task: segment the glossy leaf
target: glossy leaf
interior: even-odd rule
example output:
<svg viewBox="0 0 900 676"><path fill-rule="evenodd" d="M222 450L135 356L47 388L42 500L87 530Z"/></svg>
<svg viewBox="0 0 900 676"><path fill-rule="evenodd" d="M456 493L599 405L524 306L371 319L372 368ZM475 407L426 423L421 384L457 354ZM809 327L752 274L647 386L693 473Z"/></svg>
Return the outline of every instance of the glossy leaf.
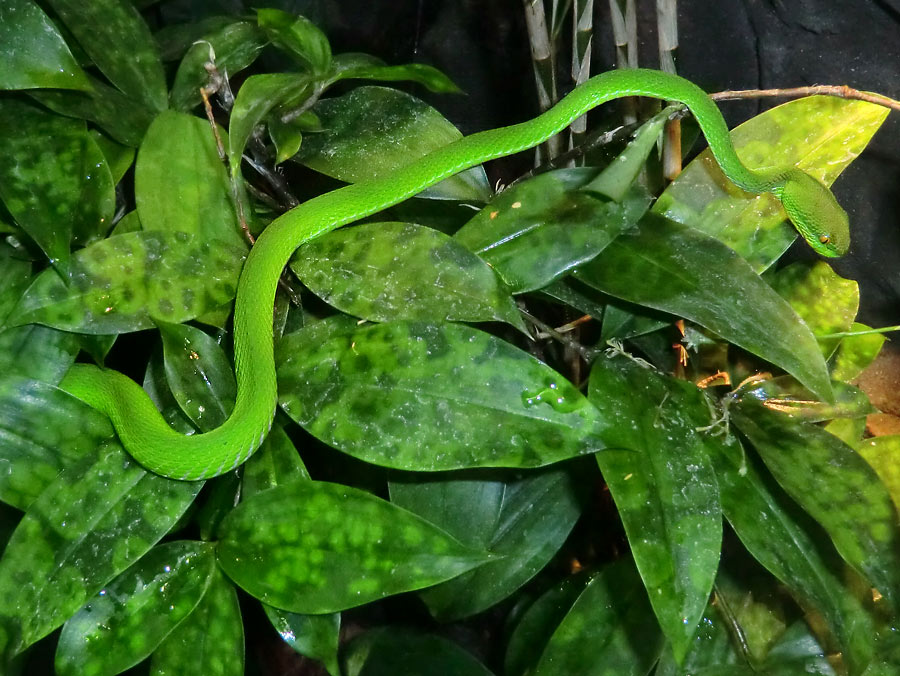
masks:
<svg viewBox="0 0 900 676"><path fill-rule="evenodd" d="M530 355L497 338L464 325L394 322L347 331L338 329L331 338L319 331L300 331L280 341L277 355L280 402L285 411L314 436L353 456L378 465L416 471L434 471L472 467L535 467L594 452L604 446L596 436L601 417L582 394L559 374Z"/></svg>
<svg viewBox="0 0 900 676"><path fill-rule="evenodd" d="M243 467L242 497L247 498L267 489L302 478L309 479L309 475L294 445L282 426L276 423L273 427L260 449L254 453Z"/></svg>
<svg viewBox="0 0 900 676"><path fill-rule="evenodd" d="M167 104L165 78L157 48L148 27L132 4L125 0L92 0L86 3L79 0L47 0L48 4L63 21L76 38L81 46L107 78L126 95L157 111L165 109Z"/></svg>
<svg viewBox="0 0 900 676"><path fill-rule="evenodd" d="M859 376L861 372L873 362L880 352L886 338L884 334L871 333L859 335L853 335L842 338L835 356L832 371L832 377L836 380L848 382ZM864 332L870 330L869 326L853 321L848 332Z"/></svg>
<svg viewBox="0 0 900 676"><path fill-rule="evenodd" d="M465 547L436 527L413 514L355 488L331 483L299 480L259 493L237 506L223 522L218 552L220 566L242 589L269 604L297 613L317 614L333 612L447 580L490 560L489 554Z"/></svg>
<svg viewBox="0 0 900 676"><path fill-rule="evenodd" d="M73 256L68 286L53 270L46 270L36 278L7 322L11 325L39 323L67 330L100 334L127 332L152 327L154 320L181 322L198 316L231 300L235 295L237 279L246 253L244 248L222 241L206 240L183 233L145 232L114 236L91 245Z"/></svg>
<svg viewBox="0 0 900 676"><path fill-rule="evenodd" d="M168 424L172 428L184 434L192 434L196 432L195 428L178 404L168 385L165 375L164 359L161 350L156 350L152 355L145 371L142 387Z"/></svg>
<svg viewBox="0 0 900 676"><path fill-rule="evenodd" d="M314 108L325 130L322 134L309 134L294 160L331 177L353 183L388 174L433 150L462 138L460 132L434 109L418 99L397 90L378 87L359 87L344 95L319 101ZM420 196L444 199L486 201L492 194L482 167L475 167L447 179L423 192Z"/></svg>
<svg viewBox="0 0 900 676"><path fill-rule="evenodd" d="M0 89L29 89L33 88L88 89L89 85L86 76L72 55L62 36L49 18L32 0L9 0L0 5Z"/></svg>
<svg viewBox="0 0 900 676"><path fill-rule="evenodd" d="M483 321L500 320L525 329L514 302L489 265L448 236L428 227L405 223L383 222L365 224L333 231L309 241L298 250L291 261L291 268L310 290L334 307L352 315L373 321L412 320Z"/></svg>
<svg viewBox="0 0 900 676"><path fill-rule="evenodd" d="M631 561L624 559L605 568L590 581L553 634L533 672L537 676L555 676L559 674L626 676L644 676L658 658L664 643L648 603L646 593Z"/></svg>
<svg viewBox="0 0 900 676"><path fill-rule="evenodd" d="M900 435L887 435L864 440L856 448L859 454L871 465L890 494L896 509L900 512Z"/></svg>
<svg viewBox="0 0 900 676"><path fill-rule="evenodd" d="M122 179L135 160L135 152L133 148L114 141L94 128L88 131L92 138L102 152L111 173L113 185L117 185Z"/></svg>
<svg viewBox="0 0 900 676"><path fill-rule="evenodd" d="M596 258L576 272L579 279L607 294L694 321L729 341L784 369L821 398L829 401L832 396L827 370L818 345L808 327L801 321L792 308L755 274L744 260L720 242L692 229L653 216L640 221L639 227L621 235Z"/></svg>
<svg viewBox="0 0 900 676"><path fill-rule="evenodd" d="M43 381L52 384L57 384L74 361L79 351L79 337L75 334L48 327L33 325L19 326L0 331L0 373L9 376L16 375Z"/></svg>
<svg viewBox="0 0 900 676"><path fill-rule="evenodd" d="M203 482L183 482L170 480L147 472L130 460L120 446L110 441L102 447L95 459L90 458L67 469L32 503L10 540L0 560L0 646L7 644L15 652L19 652L61 625L106 583L141 557L168 532L195 498Z"/></svg>
<svg viewBox="0 0 900 676"><path fill-rule="evenodd" d="M741 390L742 395L751 396L763 402L770 408L794 418L814 422L820 422L840 418L862 418L877 411L864 393L856 387L839 382L834 382L835 401L831 403L816 401L814 395L789 376L780 376L763 380L757 383L745 385Z"/></svg>
<svg viewBox="0 0 900 676"><path fill-rule="evenodd" d="M544 287L575 267L592 259L623 231L635 223L645 212L650 200L645 192L637 190L627 196L624 202L602 201L595 196L579 190L596 176L596 169L576 168L545 173L504 190L454 235L455 239L480 256L495 269L514 293L520 293Z"/></svg>
<svg viewBox="0 0 900 676"><path fill-rule="evenodd" d="M139 217L144 230L188 233L206 239L220 239L238 246L244 245L231 197L230 183L222 161L218 156L214 136L207 121L187 114L167 111L156 118L147 133L138 154L135 173L135 195Z"/></svg>
<svg viewBox="0 0 900 676"><path fill-rule="evenodd" d="M211 337L197 328L180 324L158 323L163 342L166 377L170 388L181 409L202 432L209 431L218 427L227 419L233 407L237 391L234 373L228 359L220 345Z"/></svg>
<svg viewBox="0 0 900 676"><path fill-rule="evenodd" d="M386 64L380 59L369 54L353 53L345 53L333 56L333 72L331 79L335 81L350 79L361 79L387 81L412 81L424 86L430 91L438 93L463 93L452 80L439 70L426 64L415 63L391 66Z"/></svg>
<svg viewBox="0 0 900 676"><path fill-rule="evenodd" d="M263 609L275 629L286 643L299 654L321 661L331 676L340 676L341 672L338 663L338 654L341 617L339 613L320 615L304 615L285 611L263 603Z"/></svg>
<svg viewBox="0 0 900 676"><path fill-rule="evenodd" d="M56 672L59 676L101 676L117 674L145 659L177 627L189 616L205 594L215 569L214 547L206 543L190 541L176 541L157 546L92 597L64 626L58 643L55 662ZM204 669L204 673L215 673Z"/></svg>
<svg viewBox="0 0 900 676"><path fill-rule="evenodd" d="M311 69L313 73L321 75L329 70L331 63L331 47L325 34L304 16L294 15L279 9L257 9L258 24L274 45L283 50L298 60L304 66Z"/></svg>
<svg viewBox="0 0 900 676"><path fill-rule="evenodd" d="M824 96L816 96L786 103L757 116L734 130L731 136L742 162L751 168L770 168L796 165L830 185L865 147L888 115L887 109L870 103ZM796 231L787 223L781 206L772 195L754 195L740 190L725 177L709 150L704 150L659 197L653 211L670 219L700 229L735 249L758 271L769 267L797 237Z"/></svg>
<svg viewBox="0 0 900 676"><path fill-rule="evenodd" d="M153 653L150 668L150 676L179 676L183 674L202 674L206 676L244 676L244 633L238 596L233 586L218 569L214 568L211 573L209 585L199 603L175 631L171 632ZM173 609L156 609L163 616L173 616ZM179 601L184 602L187 595L183 587ZM199 550L201 556L206 554L205 548ZM140 633L145 634L150 633L143 628Z"/></svg>
<svg viewBox="0 0 900 676"><path fill-rule="evenodd" d="M444 638L397 628L383 628L369 631L355 639L347 646L342 658L345 676L395 676L399 674L440 674L444 676L492 676L491 672L474 657L456 644Z"/></svg>
<svg viewBox="0 0 900 676"><path fill-rule="evenodd" d="M113 430L107 418L68 394L50 385L21 377L7 375L0 380L0 446L3 450L0 462L0 500L18 508L24 510L51 484L62 469L93 454L100 443L113 437Z"/></svg>
<svg viewBox="0 0 900 676"><path fill-rule="evenodd" d="M449 581L423 591L420 595L434 617L443 623L481 612L508 597L541 570L560 549L583 510L584 484L579 485L572 466L527 473L507 479L421 479L413 482L395 481L390 484L391 502L416 513L471 547L491 552L497 559Z"/></svg>
<svg viewBox="0 0 900 676"><path fill-rule="evenodd" d="M900 603L900 540L896 526L896 514L887 491L875 472L854 450L821 428L793 420L748 399L732 409L732 419L760 455L779 483L829 534L836 548L845 561L868 578L883 596L896 603Z"/></svg>
<svg viewBox="0 0 900 676"><path fill-rule="evenodd" d="M696 430L695 417L709 413L703 397L691 396L696 389L692 384L662 377L626 358L598 358L591 371L589 397L609 425L602 437L608 449L595 456L618 509L637 566L662 630L670 641L677 661L684 657L707 604L718 567L722 538L722 519L715 473Z"/></svg>

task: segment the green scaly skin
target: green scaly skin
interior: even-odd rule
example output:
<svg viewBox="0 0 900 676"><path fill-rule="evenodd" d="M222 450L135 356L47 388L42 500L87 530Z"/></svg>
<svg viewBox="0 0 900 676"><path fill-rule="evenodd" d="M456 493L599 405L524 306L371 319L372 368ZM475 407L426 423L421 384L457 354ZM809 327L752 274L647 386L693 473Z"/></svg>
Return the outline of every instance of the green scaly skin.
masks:
<svg viewBox="0 0 900 676"><path fill-rule="evenodd" d="M735 153L724 118L703 90L681 77L650 70L618 70L598 75L581 85L550 110L528 122L474 134L439 149L383 177L344 187L299 205L270 224L254 245L244 266L238 287L234 320L235 361L238 391L234 411L223 425L207 433L184 436L169 427L143 390L134 382L118 372L81 364L71 367L60 386L109 416L124 446L138 462L151 471L174 479L193 480L217 476L238 467L261 445L271 427L276 406L277 388L273 351L272 310L279 275L298 246L322 234L388 208L465 169L536 146L567 127L573 120L606 101L629 96L644 96L680 102L688 106L698 122L719 165L732 182L750 193L772 192L777 195L800 233L818 253L827 256L843 255L849 244L847 217L829 190L814 178L796 168L764 173L745 168Z"/></svg>

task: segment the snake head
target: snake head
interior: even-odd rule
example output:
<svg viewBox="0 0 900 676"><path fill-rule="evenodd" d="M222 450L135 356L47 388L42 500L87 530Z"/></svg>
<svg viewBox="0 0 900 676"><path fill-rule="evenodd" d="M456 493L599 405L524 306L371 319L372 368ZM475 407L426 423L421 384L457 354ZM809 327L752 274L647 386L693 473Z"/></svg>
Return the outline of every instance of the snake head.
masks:
<svg viewBox="0 0 900 676"><path fill-rule="evenodd" d="M824 256L831 257L842 256L848 250L850 243L848 216L829 189L812 176L799 170L790 171L780 189L776 193L789 217L797 229L815 251Z"/></svg>

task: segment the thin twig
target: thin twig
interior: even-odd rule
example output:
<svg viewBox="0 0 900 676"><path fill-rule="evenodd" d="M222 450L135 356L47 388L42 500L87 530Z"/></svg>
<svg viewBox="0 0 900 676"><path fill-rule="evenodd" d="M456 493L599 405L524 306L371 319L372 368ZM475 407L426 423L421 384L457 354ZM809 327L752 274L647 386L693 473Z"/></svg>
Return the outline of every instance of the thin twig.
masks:
<svg viewBox="0 0 900 676"><path fill-rule="evenodd" d="M742 90L731 90L710 94L711 98L715 101L753 98L770 97L797 98L815 95L825 95L865 101L896 110L900 111L900 101L882 95L862 91L843 85L815 85L804 87L768 89Z"/></svg>
<svg viewBox="0 0 900 676"><path fill-rule="evenodd" d="M567 336L558 332L552 327L520 307L519 312L525 319L536 327L543 333L577 352L585 362L591 363L602 351L589 348L581 344Z"/></svg>

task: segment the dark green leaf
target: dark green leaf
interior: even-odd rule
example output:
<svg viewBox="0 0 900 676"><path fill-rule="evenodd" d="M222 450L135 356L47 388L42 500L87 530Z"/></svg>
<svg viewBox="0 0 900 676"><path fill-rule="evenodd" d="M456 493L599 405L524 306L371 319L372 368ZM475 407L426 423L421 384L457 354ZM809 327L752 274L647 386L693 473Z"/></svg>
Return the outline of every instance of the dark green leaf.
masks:
<svg viewBox="0 0 900 676"><path fill-rule="evenodd" d="M291 259L291 268L314 293L333 306L347 313L373 321L388 321L401 319L442 321L505 321L524 330L521 318L512 298L489 266L477 256L446 235L428 227L403 223L381 222L340 229L315 238L302 246Z"/></svg>
<svg viewBox="0 0 900 676"><path fill-rule="evenodd" d="M432 66L417 63L393 66L389 66L376 57L367 54L353 53L334 55L333 64L333 81L349 79L360 79L390 81L412 81L421 84L431 91L438 93L463 93L453 81L442 72Z"/></svg>
<svg viewBox="0 0 900 676"><path fill-rule="evenodd" d="M79 351L79 335L39 325L28 325L6 329L0 332L0 373L31 378L53 384L57 384L74 361Z"/></svg>
<svg viewBox="0 0 900 676"><path fill-rule="evenodd" d="M102 133L93 128L90 132L92 138L100 149L111 172L113 184L117 185L134 162L135 156L135 151L132 147L126 146L112 140Z"/></svg>
<svg viewBox="0 0 900 676"><path fill-rule="evenodd" d="M338 653L341 618L339 613L320 615L303 615L286 611L263 604L263 609L273 626L285 642L298 653L321 662L332 676L341 676L337 657Z"/></svg>
<svg viewBox="0 0 900 676"><path fill-rule="evenodd" d="M182 410L170 389L165 374L165 369L162 350L154 351L150 359L145 372L142 387L156 406L161 412L168 425L174 429L185 434L195 434L196 429Z"/></svg>
<svg viewBox="0 0 900 676"><path fill-rule="evenodd" d="M207 543L191 541L176 541L157 546L101 590L67 621L60 636L55 659L56 673L60 676L103 676L117 674L145 659L193 611L206 591L215 570L214 547ZM204 669L204 673L215 673Z"/></svg>
<svg viewBox="0 0 900 676"><path fill-rule="evenodd" d="M327 72L331 65L331 50L327 37L310 21L302 16L297 16L278 9L257 9L258 25L266 34L274 45L295 57L303 65L311 69L314 74L321 75Z"/></svg>
<svg viewBox="0 0 900 676"><path fill-rule="evenodd" d="M604 447L597 435L602 419L585 397L558 373L530 355L497 338L464 325L394 322L347 331L339 330L331 337L319 330L297 332L279 342L277 354L280 402L284 410L316 437L345 452L373 464L415 471L432 471L478 467L535 467L594 452Z"/></svg>
<svg viewBox="0 0 900 676"><path fill-rule="evenodd" d="M384 597L425 587L452 578L490 560L489 554L467 548L425 520L361 490L341 485L300 479L257 494L236 507L222 524L218 561L227 574L245 591L269 604L297 613L322 614L358 606Z"/></svg>
<svg viewBox="0 0 900 676"><path fill-rule="evenodd" d="M607 294L691 320L713 331L723 338L786 370L818 396L826 400L832 399L830 382L822 355L813 335L788 304L757 276L746 262L725 245L708 236L674 222L647 216L640 223L638 228L622 234L597 257L576 273L579 279Z"/></svg>
<svg viewBox="0 0 900 676"><path fill-rule="evenodd" d="M342 657L345 676L383 676L439 674L443 676L492 676L491 672L470 654L454 643L444 638L395 628L384 628L370 631L356 638L346 649Z"/></svg>
<svg viewBox="0 0 900 676"><path fill-rule="evenodd" d="M52 22L32 0L9 0L0 5L0 89L29 89L34 88L89 89L88 80L72 55L62 36Z"/></svg>
<svg viewBox="0 0 900 676"><path fill-rule="evenodd" d="M243 467L242 496L247 498L269 488L301 478L310 479L309 475L296 449L283 427L276 423L266 438L262 446L251 457Z"/></svg>

